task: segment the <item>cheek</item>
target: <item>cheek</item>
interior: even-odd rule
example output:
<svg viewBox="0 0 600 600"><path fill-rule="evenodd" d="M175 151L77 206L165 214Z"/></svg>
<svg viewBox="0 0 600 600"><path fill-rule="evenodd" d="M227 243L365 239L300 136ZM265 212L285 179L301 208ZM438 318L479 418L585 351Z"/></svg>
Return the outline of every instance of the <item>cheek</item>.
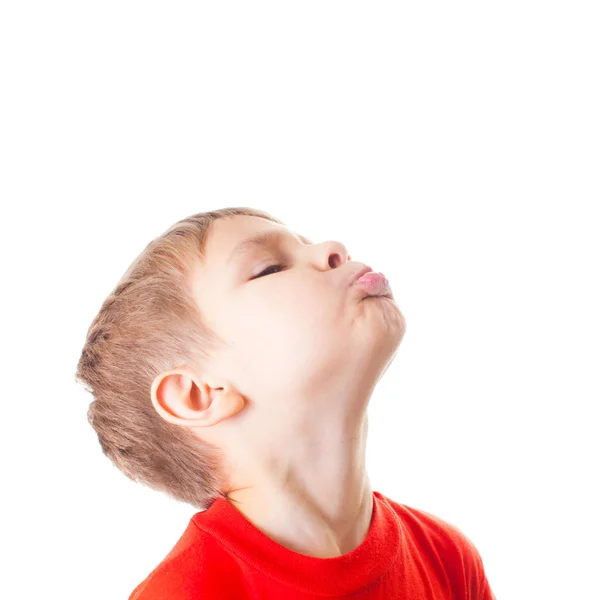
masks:
<svg viewBox="0 0 600 600"><path fill-rule="evenodd" d="M295 348L297 352L305 348L317 345L330 346L331 342L344 337L351 325L352 308L342 294L332 292L330 288L317 287L290 281L283 285L266 285L258 292L254 290L240 298L238 303L227 311L230 316L227 323L228 339L232 339L244 352L264 347L264 351L273 353L282 352L287 348Z"/></svg>
<svg viewBox="0 0 600 600"><path fill-rule="evenodd" d="M287 370L291 373L296 366L303 372L310 367L310 363L325 362L333 355L337 354L349 341L349 330L339 318L332 315L326 304L291 302L275 305L267 303L260 309L260 316L253 320L251 327L246 330L246 352L256 352L257 347L261 348L261 356L259 360L272 372L277 369Z"/></svg>
<svg viewBox="0 0 600 600"><path fill-rule="evenodd" d="M279 286L265 294L257 302L253 302L251 310L248 314L254 318L260 327L268 329L271 337L291 336L295 338L313 335L323 329L332 325L340 313L339 307L334 306L334 298L316 290L305 287L288 285L290 286Z"/></svg>
<svg viewBox="0 0 600 600"><path fill-rule="evenodd" d="M353 333L352 321L347 318L350 306L341 305L331 293L328 298L316 300L317 294L312 297L300 293L294 294L287 291L267 293L260 298L244 304L245 311L237 310L228 325L232 342L231 368L236 374L236 381L247 393L261 395L284 390L301 392L308 383L329 375L343 357L357 349L352 341Z"/></svg>

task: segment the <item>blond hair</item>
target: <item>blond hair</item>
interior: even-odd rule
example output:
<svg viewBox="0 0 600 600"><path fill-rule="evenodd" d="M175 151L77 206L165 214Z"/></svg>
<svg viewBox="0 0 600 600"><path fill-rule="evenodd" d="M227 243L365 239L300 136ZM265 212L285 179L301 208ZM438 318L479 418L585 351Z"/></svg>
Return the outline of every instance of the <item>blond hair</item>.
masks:
<svg viewBox="0 0 600 600"><path fill-rule="evenodd" d="M199 366L224 344L223 340L206 326L192 296L190 276L193 265L204 259L205 240L210 226L216 219L241 215L255 216L284 225L281 221L261 210L243 207L221 209L192 215L175 223L161 235L150 242L131 264L107 298L89 327L74 378L94 396L87 412L87 420L96 432L103 453L128 478L200 509L206 509L220 496L225 497L222 455L219 449L193 436L189 429L165 421L154 409L150 395L151 383L161 372L185 365Z"/></svg>

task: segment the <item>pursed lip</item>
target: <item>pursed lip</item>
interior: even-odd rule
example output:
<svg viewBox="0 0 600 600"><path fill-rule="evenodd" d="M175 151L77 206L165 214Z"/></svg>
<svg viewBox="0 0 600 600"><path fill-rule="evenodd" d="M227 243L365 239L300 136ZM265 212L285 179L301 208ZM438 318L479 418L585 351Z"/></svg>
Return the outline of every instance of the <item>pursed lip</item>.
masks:
<svg viewBox="0 0 600 600"><path fill-rule="evenodd" d="M354 284L356 280L366 273L373 271L370 267L366 266L360 270L351 278L350 285Z"/></svg>

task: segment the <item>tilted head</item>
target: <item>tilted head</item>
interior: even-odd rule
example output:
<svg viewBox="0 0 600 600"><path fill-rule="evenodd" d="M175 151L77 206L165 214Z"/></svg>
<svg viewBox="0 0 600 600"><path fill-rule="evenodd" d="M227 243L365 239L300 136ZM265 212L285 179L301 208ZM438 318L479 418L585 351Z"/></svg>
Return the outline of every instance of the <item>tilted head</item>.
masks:
<svg viewBox="0 0 600 600"><path fill-rule="evenodd" d="M245 459L255 450L274 452L298 436L321 435L343 423L357 425L364 422L368 400L379 378L389 365L405 331L405 320L393 299L365 297L365 291L351 283L364 264L351 261L344 244L333 241L314 243L263 211L243 208L200 213L177 223L146 247L108 298L90 328L78 367L78 377L95 396L88 413L106 455L129 477L199 508L207 508L216 497L243 483Z"/></svg>

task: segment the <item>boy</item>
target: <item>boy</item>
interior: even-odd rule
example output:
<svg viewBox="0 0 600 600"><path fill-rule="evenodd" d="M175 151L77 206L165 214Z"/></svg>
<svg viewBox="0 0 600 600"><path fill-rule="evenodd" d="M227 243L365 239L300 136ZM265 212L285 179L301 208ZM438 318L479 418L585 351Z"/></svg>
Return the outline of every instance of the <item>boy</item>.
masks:
<svg viewBox="0 0 600 600"><path fill-rule="evenodd" d="M96 397L87 413L105 454L129 477L199 509L174 547L130 595L130 600L351 598L355 599L447 599L494 600L479 553L469 539L452 525L428 513L395 502L371 488L365 465L368 399L394 357L405 332L405 321L382 275L360 275L369 269L351 260L343 244L333 241L313 244L264 211L247 208L230 208L188 216L151 242L133 262L91 324L76 375Z"/></svg>

